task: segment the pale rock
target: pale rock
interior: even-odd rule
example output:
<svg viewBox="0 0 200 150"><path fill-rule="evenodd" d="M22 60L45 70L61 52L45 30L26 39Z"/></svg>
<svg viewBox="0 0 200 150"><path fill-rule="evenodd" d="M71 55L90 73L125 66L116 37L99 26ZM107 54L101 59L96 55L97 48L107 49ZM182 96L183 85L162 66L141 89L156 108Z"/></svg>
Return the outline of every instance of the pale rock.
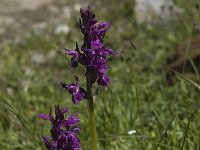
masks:
<svg viewBox="0 0 200 150"><path fill-rule="evenodd" d="M179 15L183 13L183 10L175 5L173 1L171 0L135 0L135 11L137 22L138 23L160 23L158 22L162 23L164 20L164 22L169 21L174 19Z"/></svg>
<svg viewBox="0 0 200 150"><path fill-rule="evenodd" d="M71 8L69 7L65 7L62 9L63 17L66 19L71 19Z"/></svg>
<svg viewBox="0 0 200 150"><path fill-rule="evenodd" d="M76 3L73 7L74 10L78 12L80 11L81 5L80 3Z"/></svg>
<svg viewBox="0 0 200 150"><path fill-rule="evenodd" d="M6 26L13 25L15 23L15 19L13 17L7 16L0 16L0 26Z"/></svg>
<svg viewBox="0 0 200 150"><path fill-rule="evenodd" d="M10 96L11 96L15 93L14 92L13 88L9 87L5 90L7 90L7 94Z"/></svg>
<svg viewBox="0 0 200 150"><path fill-rule="evenodd" d="M45 56L43 54L39 53L33 53L32 58L32 62L36 63L37 64L44 64L46 61Z"/></svg>
<svg viewBox="0 0 200 150"><path fill-rule="evenodd" d="M35 23L32 28L33 28L34 33L38 34L39 36L42 32L43 34L43 32L47 26L47 23L45 22L38 22L40 23Z"/></svg>
<svg viewBox="0 0 200 150"><path fill-rule="evenodd" d="M48 57L51 59L56 57L56 50L50 50L48 53Z"/></svg>
<svg viewBox="0 0 200 150"><path fill-rule="evenodd" d="M58 25L55 29L55 33L58 34L63 33L68 34L70 31L70 29L68 25L66 24L62 24Z"/></svg>

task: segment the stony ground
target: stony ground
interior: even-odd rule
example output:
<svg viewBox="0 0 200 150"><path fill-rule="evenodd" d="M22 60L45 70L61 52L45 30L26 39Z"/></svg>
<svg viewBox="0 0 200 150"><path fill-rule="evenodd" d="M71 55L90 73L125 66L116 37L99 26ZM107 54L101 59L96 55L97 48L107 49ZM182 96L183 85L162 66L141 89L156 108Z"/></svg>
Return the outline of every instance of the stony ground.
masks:
<svg viewBox="0 0 200 150"><path fill-rule="evenodd" d="M1 0L0 5L0 41L2 45L2 43L14 41L15 43L19 43L22 36L26 36L31 31L38 33L43 31L46 28L51 27L57 33L64 32L68 32L69 30L67 24L68 21L72 16L75 12L78 12L81 6L81 3L79 2L74 1L72 2L60 0L25 0Z"/></svg>

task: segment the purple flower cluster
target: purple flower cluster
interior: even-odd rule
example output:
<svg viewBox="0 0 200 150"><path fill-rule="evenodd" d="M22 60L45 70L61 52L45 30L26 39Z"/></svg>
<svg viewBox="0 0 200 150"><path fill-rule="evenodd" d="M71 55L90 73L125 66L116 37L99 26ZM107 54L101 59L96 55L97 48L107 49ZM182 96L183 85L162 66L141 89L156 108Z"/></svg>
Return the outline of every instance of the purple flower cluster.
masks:
<svg viewBox="0 0 200 150"><path fill-rule="evenodd" d="M72 56L71 61L71 67L75 69L78 65L78 63L79 63L85 66L89 72L93 74L93 78L94 76L96 78L92 80L92 85L96 80L99 85L105 86L108 86L110 80L106 73L106 70L110 67L107 63L107 55L114 54L113 50L106 47L103 42L103 37L104 39L105 34L109 29L111 26L111 24L107 22L97 22L95 15L89 8L85 9L81 9L80 12L81 13L80 28L84 36L84 42L81 47L80 49L77 44L75 50L73 50L65 49L66 54L70 55Z"/></svg>
<svg viewBox="0 0 200 150"><path fill-rule="evenodd" d="M39 116L41 119L48 120L51 122L51 128L50 130L51 136L43 136L43 141L45 144L47 149L50 150L80 150L80 146L78 136L77 138L77 134L80 129L80 128L74 126L79 122L79 117L75 114L69 115L65 120L64 115L67 111L68 113L68 109L67 108L61 109L59 108L59 104L58 106L55 106L55 117L51 115L51 112L49 115L45 114L40 114Z"/></svg>

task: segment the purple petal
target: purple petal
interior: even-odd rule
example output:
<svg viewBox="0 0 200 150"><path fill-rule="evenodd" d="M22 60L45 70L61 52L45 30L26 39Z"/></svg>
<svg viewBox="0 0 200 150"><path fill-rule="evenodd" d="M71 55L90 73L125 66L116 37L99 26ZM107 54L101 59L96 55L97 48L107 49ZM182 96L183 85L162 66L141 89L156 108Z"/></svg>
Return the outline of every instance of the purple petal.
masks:
<svg viewBox="0 0 200 150"><path fill-rule="evenodd" d="M69 111L69 109L67 108L62 108L62 112L63 114Z"/></svg>
<svg viewBox="0 0 200 150"><path fill-rule="evenodd" d="M78 116L76 115L78 114L74 114L70 115L67 119L67 122L69 126L73 126L77 124L80 120Z"/></svg>
<svg viewBox="0 0 200 150"><path fill-rule="evenodd" d="M80 144L79 140L77 136L74 132L68 132L68 137L70 145L73 150L80 150Z"/></svg>
<svg viewBox="0 0 200 150"><path fill-rule="evenodd" d="M83 98L81 94L79 93L73 93L72 96L72 100L75 105L79 103Z"/></svg>
<svg viewBox="0 0 200 150"><path fill-rule="evenodd" d="M68 85L67 88L67 89L70 94L74 93L77 89L77 85L74 83L72 83Z"/></svg>
<svg viewBox="0 0 200 150"><path fill-rule="evenodd" d="M102 48L103 46L103 41L99 39L98 39L91 41L91 48L93 49Z"/></svg>
<svg viewBox="0 0 200 150"><path fill-rule="evenodd" d="M98 84L104 86L108 86L110 80L108 76L106 75L102 75L101 77L100 75L97 81Z"/></svg>
<svg viewBox="0 0 200 150"><path fill-rule="evenodd" d="M103 37L108 30L111 26L111 24L107 22L99 22L101 23L97 23L91 27L92 33L91 34L97 37L102 38L103 38Z"/></svg>
<svg viewBox="0 0 200 150"><path fill-rule="evenodd" d="M73 57L78 57L78 52L75 50L71 50L65 49L65 53L68 55L75 56Z"/></svg>
<svg viewBox="0 0 200 150"><path fill-rule="evenodd" d="M71 130L75 132L79 132L80 130L80 128L79 127L75 127Z"/></svg>
<svg viewBox="0 0 200 150"><path fill-rule="evenodd" d="M104 48L102 51L103 55L115 54L113 50L109 48Z"/></svg>
<svg viewBox="0 0 200 150"><path fill-rule="evenodd" d="M64 148L69 145L66 143L68 143L67 139L64 134L61 134L58 139L57 144L57 149L55 150L59 149L57 150L66 150Z"/></svg>
<svg viewBox="0 0 200 150"><path fill-rule="evenodd" d="M60 81L61 86L71 94L77 89L76 85L73 83L69 84L69 85L65 83Z"/></svg>
<svg viewBox="0 0 200 150"><path fill-rule="evenodd" d="M39 114L38 117L45 120L49 120L52 121L53 120L53 116L45 114Z"/></svg>
<svg viewBox="0 0 200 150"><path fill-rule="evenodd" d="M58 145L54 142L52 142L48 141L52 139L51 138L46 136L42 136L42 139L45 144L46 148L49 150L55 150L57 146Z"/></svg>

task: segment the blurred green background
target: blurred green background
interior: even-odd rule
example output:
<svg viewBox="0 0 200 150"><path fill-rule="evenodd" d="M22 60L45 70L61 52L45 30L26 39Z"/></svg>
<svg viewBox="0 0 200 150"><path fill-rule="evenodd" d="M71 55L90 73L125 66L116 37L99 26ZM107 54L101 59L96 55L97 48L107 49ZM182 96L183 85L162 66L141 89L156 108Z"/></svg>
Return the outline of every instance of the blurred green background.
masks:
<svg viewBox="0 0 200 150"><path fill-rule="evenodd" d="M174 0L173 3L157 12L152 8L146 12L136 9L138 5L137 1L129 0L120 1L114 0L91 1L67 0L47 0L41 1L37 0L33 1L27 0L1 0L0 5L0 119L0 149L5 150L40 150L45 148L41 140L41 134L49 135L49 123L38 118L37 115L41 113L49 113L50 107L58 104L62 107L66 107L70 108L70 113L78 112L81 119L80 125L81 129L80 136L81 143L84 150L89 150L90 146L87 111L87 104L86 99L75 108L71 101L71 96L59 86L57 82L61 80L69 83L74 81L73 75L77 75L80 77L81 85L85 87L84 73L84 69L81 65L77 70L69 70L70 60L64 53L64 48L75 49L75 42L82 43L82 37L79 27L79 8L84 7L89 5L97 17L98 21L108 21L112 23L112 27L105 38L106 45L116 51L118 55L108 61L111 67L108 73L112 79L109 88L103 88L95 85L93 91L95 98L95 109L100 149L104 150L164 150L175 150L179 149L192 150L200 149L200 101L199 97L200 91L185 80L179 77L173 77L173 85L169 86L166 79L167 75L169 71L164 67L167 63L167 59L171 52L175 51L177 47L187 40L189 45L192 38L199 35L198 30L200 23L200 4L198 0ZM198 84L199 82L199 67L194 62L193 67L196 73L189 73L189 77ZM132 130L137 133L130 135L127 132ZM190 50L190 47L184 47L185 51Z"/></svg>

